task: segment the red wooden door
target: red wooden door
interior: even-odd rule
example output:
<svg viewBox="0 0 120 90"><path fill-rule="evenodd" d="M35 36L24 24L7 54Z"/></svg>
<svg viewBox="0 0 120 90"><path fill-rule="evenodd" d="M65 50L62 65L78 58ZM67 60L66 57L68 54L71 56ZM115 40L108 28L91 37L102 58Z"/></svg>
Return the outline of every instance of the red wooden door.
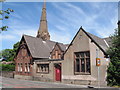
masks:
<svg viewBox="0 0 120 90"><path fill-rule="evenodd" d="M56 81L61 81L61 67L60 64L58 68L58 66L56 67L55 68L55 77Z"/></svg>

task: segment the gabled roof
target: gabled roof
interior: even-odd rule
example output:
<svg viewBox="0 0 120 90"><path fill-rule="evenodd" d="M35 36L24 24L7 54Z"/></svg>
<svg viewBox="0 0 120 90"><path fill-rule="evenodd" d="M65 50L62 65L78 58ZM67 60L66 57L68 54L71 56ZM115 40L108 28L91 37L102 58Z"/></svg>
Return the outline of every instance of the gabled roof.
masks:
<svg viewBox="0 0 120 90"><path fill-rule="evenodd" d="M100 38L101 37L96 36L88 32L85 31L81 26L78 32L76 33L75 37L73 39L69 45L66 51L65 51L65 54L69 48L71 46L78 33L80 32L81 29L103 51L104 54L107 55L106 51L107 51L108 48L108 45L111 45L111 38ZM107 44L109 44L107 45Z"/></svg>
<svg viewBox="0 0 120 90"><path fill-rule="evenodd" d="M54 47L57 42L51 41L52 40L47 40L45 41L40 38L38 38L26 35L23 35L23 39L24 38L30 52L33 58L49 58L50 54L50 53ZM57 43L59 44L61 49L65 51L65 46L67 46L61 43Z"/></svg>
<svg viewBox="0 0 120 90"><path fill-rule="evenodd" d="M106 53L106 51L108 48L108 46L107 46L105 41L103 41L105 40L101 38L87 32L87 34L100 46Z"/></svg>
<svg viewBox="0 0 120 90"><path fill-rule="evenodd" d="M64 52L66 49L67 45L62 44L64 43L59 43L57 41L53 48L51 52L50 52L51 54L57 45L61 51Z"/></svg>
<svg viewBox="0 0 120 90"><path fill-rule="evenodd" d="M63 52L64 50L65 52L67 45L64 45L63 43L58 43L58 44Z"/></svg>

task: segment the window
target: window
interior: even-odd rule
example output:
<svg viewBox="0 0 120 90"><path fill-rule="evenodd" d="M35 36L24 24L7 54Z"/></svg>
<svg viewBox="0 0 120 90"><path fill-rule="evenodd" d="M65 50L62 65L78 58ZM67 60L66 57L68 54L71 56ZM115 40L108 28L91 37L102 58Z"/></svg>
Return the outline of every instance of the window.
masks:
<svg viewBox="0 0 120 90"><path fill-rule="evenodd" d="M30 63L25 63L25 72L30 72Z"/></svg>
<svg viewBox="0 0 120 90"><path fill-rule="evenodd" d="M57 59L61 59L61 55L59 54L58 56L60 57Z"/></svg>
<svg viewBox="0 0 120 90"><path fill-rule="evenodd" d="M58 50L55 51L55 56L56 58L54 59L58 59Z"/></svg>
<svg viewBox="0 0 120 90"><path fill-rule="evenodd" d="M25 63L25 72L27 72L27 63Z"/></svg>
<svg viewBox="0 0 120 90"><path fill-rule="evenodd" d="M49 64L37 64L37 72L40 73L49 73Z"/></svg>
<svg viewBox="0 0 120 90"><path fill-rule="evenodd" d="M27 66L25 62L25 72L27 72Z"/></svg>
<svg viewBox="0 0 120 90"><path fill-rule="evenodd" d="M80 63L78 58L77 60L76 58L76 72L80 72L80 64L78 63Z"/></svg>
<svg viewBox="0 0 120 90"><path fill-rule="evenodd" d="M18 62L18 72L20 72L20 64Z"/></svg>
<svg viewBox="0 0 120 90"><path fill-rule="evenodd" d="M30 72L30 63L28 63L28 72Z"/></svg>
<svg viewBox="0 0 120 90"><path fill-rule="evenodd" d="M18 72L22 72L22 62L20 65L18 62Z"/></svg>
<svg viewBox="0 0 120 90"><path fill-rule="evenodd" d="M55 55L53 55L53 59L55 59Z"/></svg>
<svg viewBox="0 0 120 90"><path fill-rule="evenodd" d="M90 52L88 51L84 52L75 52L75 74L90 74Z"/></svg>

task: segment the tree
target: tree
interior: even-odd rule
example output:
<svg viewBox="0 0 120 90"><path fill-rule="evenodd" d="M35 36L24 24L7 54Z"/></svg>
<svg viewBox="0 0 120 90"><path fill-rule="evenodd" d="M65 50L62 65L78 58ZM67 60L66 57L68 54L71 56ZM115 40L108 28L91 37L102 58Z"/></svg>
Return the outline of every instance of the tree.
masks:
<svg viewBox="0 0 120 90"><path fill-rule="evenodd" d="M110 61L109 66L107 72L107 79L108 85L113 86L118 85L116 86L120 86L120 20L118 23L118 28L115 32L115 33L112 37L112 46L109 48L108 53L110 56Z"/></svg>
<svg viewBox="0 0 120 90"><path fill-rule="evenodd" d="M2 58L3 56L6 60L10 60L9 59L12 55L13 50L11 49L4 49L6 50L2 50Z"/></svg>
<svg viewBox="0 0 120 90"><path fill-rule="evenodd" d="M8 61L13 61L14 57L19 46L19 42L17 42L17 43L13 45L13 49L8 49L2 50L2 57L3 57Z"/></svg>
<svg viewBox="0 0 120 90"><path fill-rule="evenodd" d="M16 55L16 52L19 46L19 42L17 42L17 43L13 45L13 49L8 49L2 50L2 54L1 51L0 54L1 54L3 55L1 56L7 60L5 61L15 61L13 60L15 55ZM15 64L13 63L9 64L0 64L0 71L14 71L15 69Z"/></svg>
<svg viewBox="0 0 120 90"><path fill-rule="evenodd" d="M0 17L1 15L0 20L9 19L9 15L11 12L15 12L11 9L9 8L6 10L0 10ZM1 32L2 31L7 31L8 26L3 26L1 27L0 28L0 34ZM1 3L6 0L0 0L0 4Z"/></svg>

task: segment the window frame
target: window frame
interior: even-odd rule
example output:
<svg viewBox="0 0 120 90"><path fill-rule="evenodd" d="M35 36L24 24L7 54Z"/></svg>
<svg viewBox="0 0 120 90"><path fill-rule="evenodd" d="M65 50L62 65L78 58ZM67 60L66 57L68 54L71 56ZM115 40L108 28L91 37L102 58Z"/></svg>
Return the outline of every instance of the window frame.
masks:
<svg viewBox="0 0 120 90"><path fill-rule="evenodd" d="M49 74L49 63L45 63L45 64L37 64L37 65L36 73L47 74ZM44 65L48 66L48 70L46 71L41 71L40 69L40 65L43 65L43 67L45 70ZM39 72L38 71L39 68ZM39 65L39 67L38 66Z"/></svg>
<svg viewBox="0 0 120 90"><path fill-rule="evenodd" d="M90 51L81 51L79 52L74 52L74 75L91 75L91 64L90 55ZM80 53L83 53L84 55L83 60L84 58L84 61L85 65L84 63L85 70L84 68L85 72L81 72L82 67L81 64L82 66L80 58L81 59L83 58L80 57ZM76 71L77 66L76 65L76 59L79 59L79 72ZM90 72L87 72L87 59L89 59L89 64L90 70L89 68ZM86 53L89 53L89 57L85 57L88 56L86 54ZM75 56L78 54L78 57ZM85 55L86 55L86 56L85 56Z"/></svg>

